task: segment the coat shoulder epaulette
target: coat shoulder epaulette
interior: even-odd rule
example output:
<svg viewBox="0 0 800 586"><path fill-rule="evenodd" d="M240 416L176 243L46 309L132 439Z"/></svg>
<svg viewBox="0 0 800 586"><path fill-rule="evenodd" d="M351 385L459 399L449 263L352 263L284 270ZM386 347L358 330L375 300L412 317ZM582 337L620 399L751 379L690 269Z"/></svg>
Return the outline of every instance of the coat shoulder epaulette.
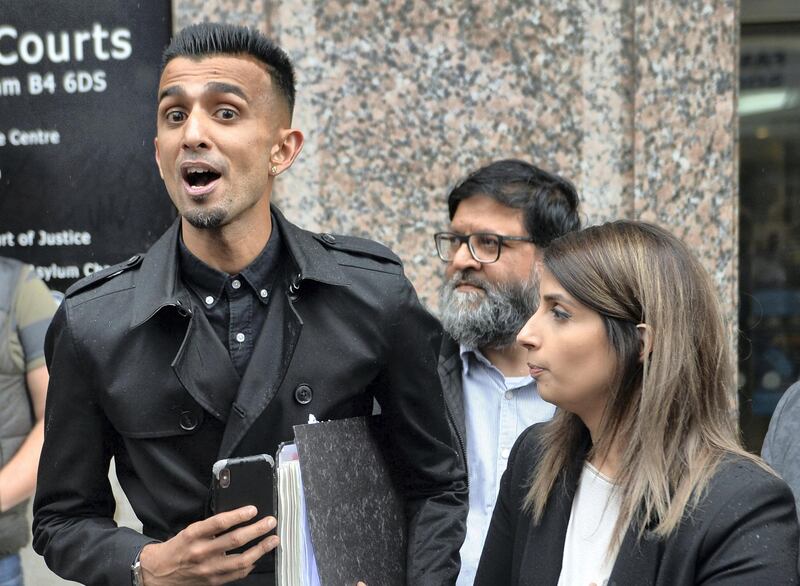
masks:
<svg viewBox="0 0 800 586"><path fill-rule="evenodd" d="M317 240L334 253L334 257L340 265L379 270L386 272L402 273L402 260L386 246L372 240L353 236L336 235L327 233L313 235Z"/></svg>
<svg viewBox="0 0 800 586"><path fill-rule="evenodd" d="M124 261L110 266L81 279L69 287L65 294L65 298L70 298L82 292L90 290L95 288L126 272L138 267L141 263L143 259L143 255L137 254Z"/></svg>

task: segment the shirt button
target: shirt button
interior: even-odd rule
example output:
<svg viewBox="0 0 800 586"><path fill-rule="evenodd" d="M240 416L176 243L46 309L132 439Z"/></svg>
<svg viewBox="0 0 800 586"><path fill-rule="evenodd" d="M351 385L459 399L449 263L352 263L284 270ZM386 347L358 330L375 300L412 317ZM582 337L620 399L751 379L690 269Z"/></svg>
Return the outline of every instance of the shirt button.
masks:
<svg viewBox="0 0 800 586"><path fill-rule="evenodd" d="M259 293L262 298L266 298L268 295L268 291L265 289L261 289Z"/></svg>
<svg viewBox="0 0 800 586"><path fill-rule="evenodd" d="M513 397L513 392L509 390L507 390L504 394L505 399L507 400L511 400Z"/></svg>
<svg viewBox="0 0 800 586"><path fill-rule="evenodd" d="M205 298L205 303L208 305L210 305L214 303L214 298L210 295Z"/></svg>
<svg viewBox="0 0 800 586"><path fill-rule="evenodd" d="M241 283L238 279L234 279L231 283L232 288L237 290L241 287Z"/></svg>
<svg viewBox="0 0 800 586"><path fill-rule="evenodd" d="M236 341L240 343L244 342L246 338L244 334L242 333L237 333L235 337Z"/></svg>
<svg viewBox="0 0 800 586"><path fill-rule="evenodd" d="M508 458L510 454L510 449L508 448L503 448L501 451L501 455L503 459L508 459Z"/></svg>

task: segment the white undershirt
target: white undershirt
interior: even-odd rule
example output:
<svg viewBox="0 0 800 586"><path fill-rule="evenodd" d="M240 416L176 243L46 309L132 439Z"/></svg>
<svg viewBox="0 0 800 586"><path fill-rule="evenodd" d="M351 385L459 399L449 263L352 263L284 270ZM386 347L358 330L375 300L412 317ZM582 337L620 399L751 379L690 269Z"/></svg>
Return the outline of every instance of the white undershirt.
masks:
<svg viewBox="0 0 800 586"><path fill-rule="evenodd" d="M557 586L588 586L592 583L601 586L607 585L617 554L618 546L607 556L614 527L618 519L620 508L619 494L613 491L614 484L587 461L583 468L573 503L565 540L561 572Z"/></svg>

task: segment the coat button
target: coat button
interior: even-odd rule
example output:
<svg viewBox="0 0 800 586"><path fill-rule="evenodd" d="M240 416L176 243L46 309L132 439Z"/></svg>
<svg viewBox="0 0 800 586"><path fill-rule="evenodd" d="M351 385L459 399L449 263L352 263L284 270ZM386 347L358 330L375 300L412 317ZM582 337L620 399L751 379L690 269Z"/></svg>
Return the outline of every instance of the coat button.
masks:
<svg viewBox="0 0 800 586"><path fill-rule="evenodd" d="M193 413L189 411L183 411L180 415L179 422L182 429L186 431L192 431L197 427L198 423L197 417Z"/></svg>
<svg viewBox="0 0 800 586"><path fill-rule="evenodd" d="M294 391L295 400L301 405L305 405L311 402L313 396L313 392L310 386L306 384L300 384Z"/></svg>
<svg viewBox="0 0 800 586"><path fill-rule="evenodd" d="M288 288L288 295L292 301L296 301L299 297L299 289L301 285L302 279L302 275L298 273Z"/></svg>
<svg viewBox="0 0 800 586"><path fill-rule="evenodd" d="M182 317L192 317L192 312L191 308L185 307L182 302L178 299L176 299L175 304L178 314Z"/></svg>
<svg viewBox="0 0 800 586"><path fill-rule="evenodd" d="M336 238L331 234L327 233L322 233L321 237L325 242L329 244L333 244L336 242Z"/></svg>

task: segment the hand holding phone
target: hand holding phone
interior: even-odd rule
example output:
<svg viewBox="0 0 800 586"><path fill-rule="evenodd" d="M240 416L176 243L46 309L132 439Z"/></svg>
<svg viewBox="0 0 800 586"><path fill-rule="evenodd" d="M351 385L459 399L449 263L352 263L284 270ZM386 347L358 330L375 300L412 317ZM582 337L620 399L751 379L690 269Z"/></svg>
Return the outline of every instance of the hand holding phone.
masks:
<svg viewBox="0 0 800 586"><path fill-rule="evenodd" d="M181 585L220 584L242 579L254 569L259 559L278 546L278 536L263 537L276 526L273 516L254 523L256 512L255 507L244 507L235 510L222 513L192 524L164 543L150 543L142 549L139 560L144 583L148 586L176 586ZM249 542L249 548L239 556L225 555L234 545L243 541Z"/></svg>

